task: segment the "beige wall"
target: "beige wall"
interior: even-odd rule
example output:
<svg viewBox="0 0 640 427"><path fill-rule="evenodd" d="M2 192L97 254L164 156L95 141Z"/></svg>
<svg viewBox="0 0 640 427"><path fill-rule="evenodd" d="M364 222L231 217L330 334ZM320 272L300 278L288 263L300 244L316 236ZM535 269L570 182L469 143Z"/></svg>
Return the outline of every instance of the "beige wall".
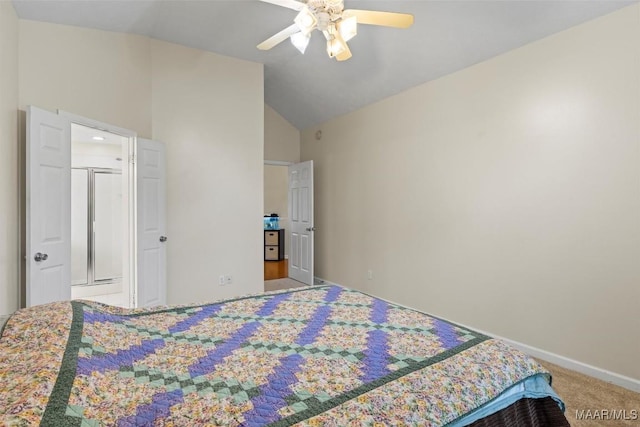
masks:
<svg viewBox="0 0 640 427"><path fill-rule="evenodd" d="M51 110L60 109L135 131L141 136L163 141L167 146L168 226L168 302L173 303L208 300L262 290L263 271L262 267L263 147L264 129L262 65L238 60L137 36L20 20L20 84L19 105L23 109L30 104ZM217 277L221 274L233 275L234 284L220 288Z"/></svg>
<svg viewBox="0 0 640 427"><path fill-rule="evenodd" d="M263 246L262 223L263 197L263 104L263 68L261 64L247 62L154 40L153 45L153 137L167 143L168 221L169 240L168 263L169 302L176 303L206 300L212 297L224 297L263 291ZM233 285L218 286L218 275L233 275Z"/></svg>
<svg viewBox="0 0 640 427"><path fill-rule="evenodd" d="M18 118L18 20L11 2L0 2L0 316L12 313L18 306L18 169L18 146L17 142Z"/></svg>
<svg viewBox="0 0 640 427"><path fill-rule="evenodd" d="M316 170L316 273L322 278L359 289L526 344L632 378L640 379L640 305L640 5L635 5L405 92L302 133L302 160L314 159ZM317 142L313 134L321 127L323 138ZM373 280L367 280L367 269L373 270Z"/></svg>
<svg viewBox="0 0 640 427"><path fill-rule="evenodd" d="M264 108L264 159L267 160L296 163L300 161L300 132L278 113L265 103Z"/></svg>
<svg viewBox="0 0 640 427"><path fill-rule="evenodd" d="M20 20L20 108L24 110L29 104L53 111L59 109L135 131L142 137L151 137L151 60L150 39L140 36L115 33L32 21Z"/></svg>
<svg viewBox="0 0 640 427"><path fill-rule="evenodd" d="M272 165L264 165L264 172L265 191L264 196L264 214L278 213L280 217L287 216L288 204L288 169L286 166Z"/></svg>
<svg viewBox="0 0 640 427"><path fill-rule="evenodd" d="M287 210L288 206L287 201L288 197L287 193L288 181L288 169L286 166L272 165L264 165L264 214L267 215L272 213L276 213L282 217L287 215Z"/></svg>

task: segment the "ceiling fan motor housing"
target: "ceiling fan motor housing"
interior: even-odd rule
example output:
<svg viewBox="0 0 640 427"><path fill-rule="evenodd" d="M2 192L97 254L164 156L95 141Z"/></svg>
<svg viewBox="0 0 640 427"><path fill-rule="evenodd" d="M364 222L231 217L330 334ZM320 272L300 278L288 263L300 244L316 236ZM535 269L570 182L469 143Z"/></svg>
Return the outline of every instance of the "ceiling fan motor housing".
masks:
<svg viewBox="0 0 640 427"><path fill-rule="evenodd" d="M320 13L316 13L317 21L317 29L321 31L324 31L328 29L330 24L332 20L330 15L328 13L322 12L318 12Z"/></svg>
<svg viewBox="0 0 640 427"><path fill-rule="evenodd" d="M319 21L321 20L321 17L327 16L330 21L334 21L340 18L342 13L344 9L344 5L343 0L307 0L307 7L317 16Z"/></svg>

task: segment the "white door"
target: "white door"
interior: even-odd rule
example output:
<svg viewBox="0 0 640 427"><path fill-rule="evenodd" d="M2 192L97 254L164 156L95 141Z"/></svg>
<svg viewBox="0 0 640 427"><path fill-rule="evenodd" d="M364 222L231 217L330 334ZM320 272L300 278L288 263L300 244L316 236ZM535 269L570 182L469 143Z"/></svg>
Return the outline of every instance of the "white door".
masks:
<svg viewBox="0 0 640 427"><path fill-rule="evenodd" d="M290 165L288 172L289 177L288 182L289 189L288 198L288 212L291 224L291 229L289 247L289 277L309 285L313 285L314 271L314 221L313 217L314 211L313 203L314 199L313 182L313 160L297 164Z"/></svg>
<svg viewBox="0 0 640 427"><path fill-rule="evenodd" d="M138 138L136 153L137 187L137 294L136 307L145 307L166 304L166 195L165 152L164 143Z"/></svg>
<svg viewBox="0 0 640 427"><path fill-rule="evenodd" d="M70 121L66 118L31 106L27 107L26 145L26 307L50 302L71 299L70 255L71 251L71 222L70 218L71 200L71 150Z"/></svg>

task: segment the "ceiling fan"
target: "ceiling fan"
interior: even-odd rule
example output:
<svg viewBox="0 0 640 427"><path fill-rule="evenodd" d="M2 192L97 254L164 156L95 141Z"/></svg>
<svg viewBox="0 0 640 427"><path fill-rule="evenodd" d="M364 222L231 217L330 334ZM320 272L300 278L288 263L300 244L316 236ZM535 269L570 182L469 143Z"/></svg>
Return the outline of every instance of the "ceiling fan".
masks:
<svg viewBox="0 0 640 427"><path fill-rule="evenodd" d="M289 38L294 46L303 54L309 42L311 34L316 29L322 32L327 41L327 54L340 62L351 58L352 54L346 42L357 34L357 24L362 24L402 28L409 28L413 23L414 19L412 15L408 14L368 10L344 9L344 0L309 0L305 2L294 0L259 0L298 11L293 24L274 35L258 45L257 48L261 50L268 50Z"/></svg>

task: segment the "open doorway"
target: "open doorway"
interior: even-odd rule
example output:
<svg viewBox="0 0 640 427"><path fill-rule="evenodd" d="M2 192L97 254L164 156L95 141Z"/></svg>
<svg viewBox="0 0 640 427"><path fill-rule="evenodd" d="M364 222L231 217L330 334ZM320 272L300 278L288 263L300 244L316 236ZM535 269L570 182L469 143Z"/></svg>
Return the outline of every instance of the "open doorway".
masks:
<svg viewBox="0 0 640 427"><path fill-rule="evenodd" d="M264 230L265 256L265 280L287 278L309 285L314 284L314 210L313 206L314 196L313 161L309 161L293 164L281 162L266 162L264 168L264 197L266 214L286 212L286 216L281 216L277 234L274 230ZM275 277L268 274L268 267L277 260L284 260L282 270L278 270ZM276 257L271 257L276 249L282 249L277 246L281 240L285 247ZM285 252L287 256L279 256Z"/></svg>
<svg viewBox="0 0 640 427"><path fill-rule="evenodd" d="M265 163L264 168L264 215L277 214L279 218L278 225L278 230L284 230L282 242L277 242L278 246L283 245L282 256L270 256L270 251L275 252L277 246L269 243L276 243L269 240L269 234L266 235L265 242L264 281L286 278L288 277L288 266L290 234L290 224L288 216L288 163L279 164ZM265 229L265 233L272 233L277 238L276 232L272 230L266 231Z"/></svg>
<svg viewBox="0 0 640 427"><path fill-rule="evenodd" d="M131 251L129 247L129 225L130 176L128 166L129 138L107 131L71 123L71 299L89 299L107 304L128 307L130 303L130 282L127 278L126 266Z"/></svg>

